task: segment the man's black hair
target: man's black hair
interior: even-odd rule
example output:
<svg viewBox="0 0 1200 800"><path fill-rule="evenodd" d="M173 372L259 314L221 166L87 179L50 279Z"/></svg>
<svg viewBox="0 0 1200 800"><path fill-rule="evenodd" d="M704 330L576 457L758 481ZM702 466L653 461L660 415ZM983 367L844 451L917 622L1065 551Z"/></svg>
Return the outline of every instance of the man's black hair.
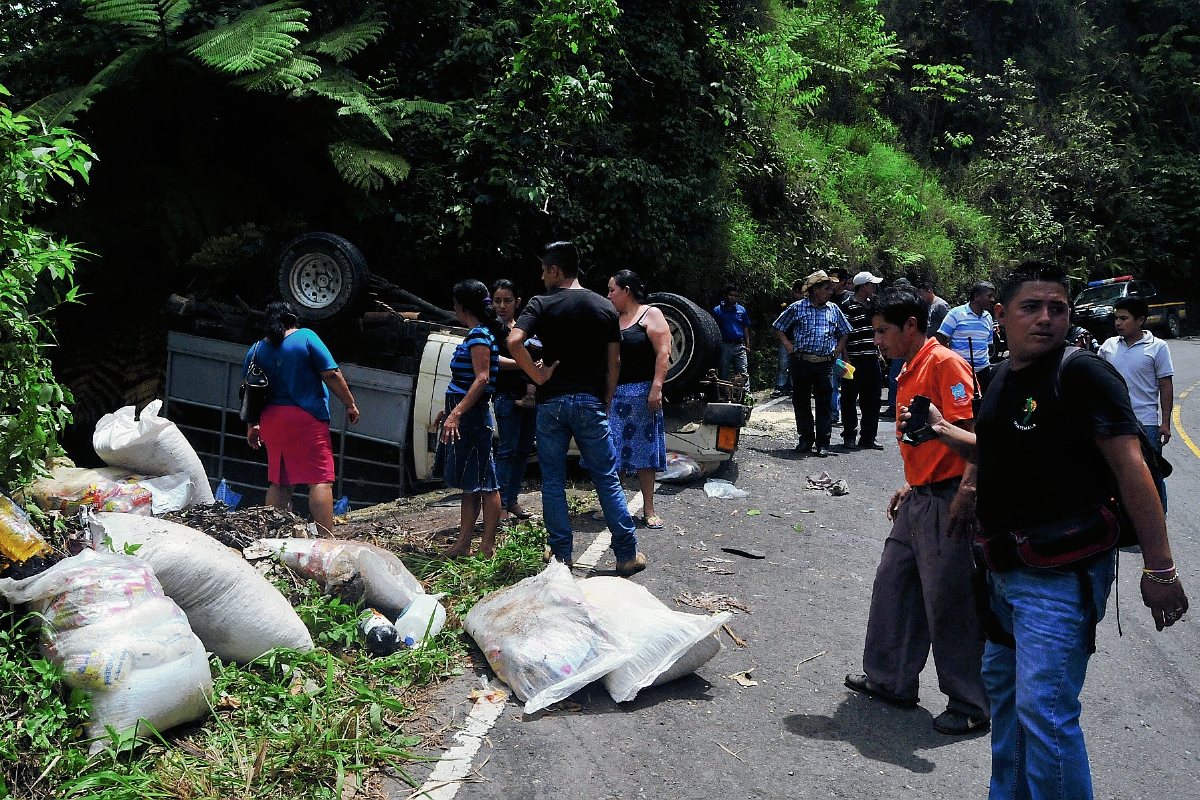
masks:
<svg viewBox="0 0 1200 800"><path fill-rule="evenodd" d="M915 288L892 286L874 295L870 314L883 316L887 323L903 327L909 318L915 318L919 332L926 333L928 323L929 307L920 296Z"/></svg>
<svg viewBox="0 0 1200 800"><path fill-rule="evenodd" d="M1029 282L1049 282L1061 285L1065 293L1070 296L1068 283L1065 271L1057 265L1047 262L1034 260L1024 262L1011 271L1002 281L998 294L998 301L1002 304L1008 304L1013 298L1022 285Z"/></svg>
<svg viewBox="0 0 1200 800"><path fill-rule="evenodd" d="M934 283L930 281L923 281L918 286L919 290L932 292L936 294L936 287Z"/></svg>
<svg viewBox="0 0 1200 800"><path fill-rule="evenodd" d="M831 277L836 276L836 281L843 281L850 276L848 270L840 267L834 267L827 271Z"/></svg>
<svg viewBox="0 0 1200 800"><path fill-rule="evenodd" d="M968 302L972 301L978 296L990 291L995 292L997 287L989 281L981 281L974 284L971 288L968 294Z"/></svg>
<svg viewBox="0 0 1200 800"><path fill-rule="evenodd" d="M1133 296L1119 299L1113 304L1114 310L1126 310L1136 319L1142 318L1143 319L1148 316L1148 305L1144 299L1140 297Z"/></svg>
<svg viewBox="0 0 1200 800"><path fill-rule="evenodd" d="M738 292L740 295L740 291L738 285L731 283L726 284L722 291L722 300L728 297L730 292Z"/></svg>
<svg viewBox="0 0 1200 800"><path fill-rule="evenodd" d="M578 248L574 243L567 241L558 241L547 244L544 248L540 259L545 264L559 267L565 277L574 278L579 275L580 258Z"/></svg>

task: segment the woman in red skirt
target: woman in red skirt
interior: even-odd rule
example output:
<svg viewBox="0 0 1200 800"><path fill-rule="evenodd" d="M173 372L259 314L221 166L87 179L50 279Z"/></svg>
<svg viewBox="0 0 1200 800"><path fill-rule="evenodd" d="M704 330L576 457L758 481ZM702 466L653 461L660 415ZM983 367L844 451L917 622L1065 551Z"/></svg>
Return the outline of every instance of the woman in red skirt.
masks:
<svg viewBox="0 0 1200 800"><path fill-rule="evenodd" d="M269 488L266 495L266 503L284 511L290 506L295 484L307 485L310 510L314 521L324 534L332 535L334 464L329 424L328 392L332 390L345 406L347 417L352 424L357 424L360 414L347 384L329 350L313 331L299 327L298 315L289 303L277 300L267 307L268 335L246 354L246 368L253 358L269 378L268 401L258 425L248 426L247 441L253 449L265 445L267 450Z"/></svg>

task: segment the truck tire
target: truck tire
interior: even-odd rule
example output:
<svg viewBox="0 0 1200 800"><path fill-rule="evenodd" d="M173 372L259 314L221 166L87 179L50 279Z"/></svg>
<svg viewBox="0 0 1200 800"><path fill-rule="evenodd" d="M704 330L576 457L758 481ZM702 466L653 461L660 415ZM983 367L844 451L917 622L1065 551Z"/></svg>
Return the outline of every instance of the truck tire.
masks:
<svg viewBox="0 0 1200 800"><path fill-rule="evenodd" d="M331 233L314 232L300 236L287 245L280 259L278 269L278 287L282 298L292 304L303 319L310 322L332 322L357 310L366 297L370 273L365 260L356 246L346 239Z"/></svg>
<svg viewBox="0 0 1200 800"><path fill-rule="evenodd" d="M1181 334L1181 324L1178 316L1174 313L1168 313L1165 328L1166 338L1178 338Z"/></svg>
<svg viewBox="0 0 1200 800"><path fill-rule="evenodd" d="M710 314L685 297L671 293L661 292L652 294L646 300L647 304L659 308L667 321L671 336L671 351L664 391L668 397L682 397L703 374L706 370L715 365L720 351L721 339L720 329Z"/></svg>

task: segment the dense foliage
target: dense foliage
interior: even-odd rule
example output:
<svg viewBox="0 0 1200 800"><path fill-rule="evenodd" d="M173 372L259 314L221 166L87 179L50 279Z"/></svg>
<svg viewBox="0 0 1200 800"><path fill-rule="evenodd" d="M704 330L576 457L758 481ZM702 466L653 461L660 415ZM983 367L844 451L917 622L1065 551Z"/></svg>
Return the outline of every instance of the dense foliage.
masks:
<svg viewBox="0 0 1200 800"><path fill-rule="evenodd" d="M58 435L71 418L68 404L72 397L54 378L46 351L53 342L45 316L54 306L75 301L78 289L73 280L76 258L81 255L80 249L31 224L30 219L36 209L50 199L50 184L56 181L71 187L77 179L86 181L93 153L70 131L59 128L46 129L4 107L0 107L0 454L0 487L19 485L29 480L41 467L46 454L56 452ZM9 94L0 85L0 96Z"/></svg>
<svg viewBox="0 0 1200 800"><path fill-rule="evenodd" d="M1134 272L1184 294L1200 238L1200 111L1200 7L1188 0L1011 0L681 0L623 4L613 0L407 0L383 5L322 0L43 0L6 6L0 14L0 71L23 108L72 125L104 156L80 202L57 208L43 223L101 255L80 277L97 306L130 301L155 309L171 291L208 291L258 301L271 291L270 261L290 236L304 230L333 230L359 243L374 271L440 303L459 277L515 277L528 293L539 288L530 250L551 238L574 238L584 246L592 283L619 267L637 268L657 288L681 291L708 306L722 282L735 280L764 323L795 276L832 265L935 280L952 301L967 283L1031 255L1058 260L1080 278ZM94 342L93 317L64 314L62 362L75 386L88 373L81 341ZM112 406L124 387L87 387ZM117 342L146 335L109 324Z"/></svg>

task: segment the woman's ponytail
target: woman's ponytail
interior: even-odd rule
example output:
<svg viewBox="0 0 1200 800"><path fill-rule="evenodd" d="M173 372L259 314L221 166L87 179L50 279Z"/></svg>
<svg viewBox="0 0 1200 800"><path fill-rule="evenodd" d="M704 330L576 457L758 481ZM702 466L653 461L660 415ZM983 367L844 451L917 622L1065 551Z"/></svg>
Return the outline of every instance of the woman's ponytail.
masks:
<svg viewBox="0 0 1200 800"><path fill-rule="evenodd" d="M298 326L298 316L292 305L285 301L274 301L267 306L266 317L268 332L266 338L271 344L278 346L282 344L287 330Z"/></svg>
<svg viewBox="0 0 1200 800"><path fill-rule="evenodd" d="M478 280L469 279L458 282L453 288L453 297L455 302L466 311L476 317L485 328L498 340L504 335L504 328L493 307L486 286Z"/></svg>

